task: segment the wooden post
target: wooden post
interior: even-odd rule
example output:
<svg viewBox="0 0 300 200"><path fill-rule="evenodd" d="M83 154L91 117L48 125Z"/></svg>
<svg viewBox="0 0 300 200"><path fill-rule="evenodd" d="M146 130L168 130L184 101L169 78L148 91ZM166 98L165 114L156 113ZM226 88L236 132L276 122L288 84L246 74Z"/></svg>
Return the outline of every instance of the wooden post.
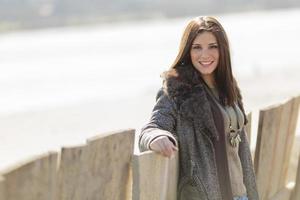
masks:
<svg viewBox="0 0 300 200"><path fill-rule="evenodd" d="M56 197L57 200L66 200L77 199L78 193L80 190L80 185L78 185L78 181L80 176L81 165L83 165L82 160L82 155L85 145L81 146L65 148L64 146L61 151L60 161L58 173L58 185Z"/></svg>
<svg viewBox="0 0 300 200"><path fill-rule="evenodd" d="M5 196L5 184L4 186L5 182L4 178L0 175L0 200L6 200L7 198Z"/></svg>
<svg viewBox="0 0 300 200"><path fill-rule="evenodd" d="M55 192L56 180L57 154L58 153L53 152L36 158L29 162L6 172L2 175L5 179L5 190L6 200L20 200L18 199L27 200L32 200L36 199L47 200L55 200L54 196Z"/></svg>
<svg viewBox="0 0 300 200"><path fill-rule="evenodd" d="M126 131L110 132L112 133L102 134L88 140L86 145L68 149L64 148L62 152L62 160L59 167L60 175L60 183L62 187L61 192L59 200L72 200L95 199L127 200L129 200L131 193L131 187L130 166L133 153L134 135L134 130L124 130Z"/></svg>
<svg viewBox="0 0 300 200"><path fill-rule="evenodd" d="M276 148L274 149L273 160L273 173L272 173L270 178L269 193L269 197L275 195L281 188L285 188L286 184L285 182L286 178L286 174L283 175L282 173L284 166L288 167L290 158L290 152L292 152L287 149L291 150L292 145L287 147L288 141L293 141L295 133L294 130L291 134L290 129L290 125L295 120L291 114L292 114L293 110L294 99L291 99L286 103L282 105L281 118L279 123L277 126L278 131L277 134Z"/></svg>
<svg viewBox="0 0 300 200"><path fill-rule="evenodd" d="M287 171L291 154L291 149L294 137L299 107L299 97L290 100L286 103L275 107L271 107L267 109L260 111L258 131L254 165L256 173L259 194L262 199L267 199L273 197L281 190L286 187Z"/></svg>
<svg viewBox="0 0 300 200"><path fill-rule="evenodd" d="M290 200L299 200L300 198L300 158L298 161L298 166L296 179L296 183L291 196Z"/></svg>
<svg viewBox="0 0 300 200"><path fill-rule="evenodd" d="M259 195L261 199L268 199L269 193L268 195L271 180L271 176L274 172L273 171L273 164L274 154L277 143L277 136L278 128L277 126L280 122L282 109L281 105L276 107L273 107L260 111L259 118L259 122L257 140L254 163L257 181Z"/></svg>
<svg viewBox="0 0 300 200"><path fill-rule="evenodd" d="M296 178L295 182L296 182L294 189L291 196L290 200L299 200L300 198L300 157L298 157L298 166ZM300 97L298 97L297 99L298 105L298 107L294 108L299 110L300 108L299 109L300 105L299 107L300 101Z"/></svg>
<svg viewBox="0 0 300 200"><path fill-rule="evenodd" d="M168 158L156 153L148 151L135 155L134 154L133 165L133 200L147 200L151 199L160 200L176 200L177 194L178 165L178 151L173 158Z"/></svg>
<svg viewBox="0 0 300 200"><path fill-rule="evenodd" d="M299 97L291 99L288 103L291 107L289 115L290 117L288 121L287 122L287 133L285 145L284 158L282 161L283 165L281 171L281 175L280 180L279 187L284 187L287 183L287 178L288 170L290 162L291 155L292 151L293 144L295 137L297 123L299 114L300 96Z"/></svg>

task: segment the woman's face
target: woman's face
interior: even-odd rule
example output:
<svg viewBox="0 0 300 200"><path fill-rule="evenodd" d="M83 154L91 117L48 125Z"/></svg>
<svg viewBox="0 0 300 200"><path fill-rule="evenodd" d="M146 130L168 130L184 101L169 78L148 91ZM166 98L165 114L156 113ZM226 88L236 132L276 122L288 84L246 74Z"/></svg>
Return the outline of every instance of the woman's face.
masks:
<svg viewBox="0 0 300 200"><path fill-rule="evenodd" d="M192 45L190 51L191 60L193 65L201 74L203 78L205 77L209 77L209 76L213 77L213 73L217 66L219 61L219 55L218 44L215 36L210 32L205 32L198 34L192 43Z"/></svg>

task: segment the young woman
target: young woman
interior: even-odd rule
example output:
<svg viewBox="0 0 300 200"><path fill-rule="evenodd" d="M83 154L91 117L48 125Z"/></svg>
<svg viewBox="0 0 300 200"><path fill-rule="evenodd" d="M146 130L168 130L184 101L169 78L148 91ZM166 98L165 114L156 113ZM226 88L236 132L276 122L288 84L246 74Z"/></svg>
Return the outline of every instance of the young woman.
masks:
<svg viewBox="0 0 300 200"><path fill-rule="evenodd" d="M240 91L232 73L229 46L226 34L220 23L212 17L197 17L189 22L182 37L178 54L170 69L163 74L164 82L162 89L158 92L157 101L152 113L151 120L142 129L139 141L140 151L152 150L170 158L174 151L179 151L179 162L178 199L185 200L259 200L249 146L244 127L247 121L242 102Z"/></svg>

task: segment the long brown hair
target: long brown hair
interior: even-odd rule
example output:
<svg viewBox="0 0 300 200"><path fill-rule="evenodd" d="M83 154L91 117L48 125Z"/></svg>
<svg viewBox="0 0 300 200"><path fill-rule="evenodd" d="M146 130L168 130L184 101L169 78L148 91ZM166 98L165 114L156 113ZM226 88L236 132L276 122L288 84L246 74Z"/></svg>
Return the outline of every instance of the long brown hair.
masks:
<svg viewBox="0 0 300 200"><path fill-rule="evenodd" d="M177 56L171 67L163 76L172 76L178 67L179 68L189 67L193 65L192 64L190 56L190 51L193 40L195 39L197 35L203 33L204 31L211 32L216 38L218 44L219 54L219 60L218 65L214 72L215 79L217 88L219 92L221 103L224 105L233 105L236 100L237 102L237 93L236 89L237 85L232 73L231 60L228 39L226 34L222 26L215 18L211 17L203 16L205 17L197 17L191 20L186 27L182 36ZM197 77L201 74L197 70L193 70L194 73L198 73ZM198 78L202 79L201 76Z"/></svg>

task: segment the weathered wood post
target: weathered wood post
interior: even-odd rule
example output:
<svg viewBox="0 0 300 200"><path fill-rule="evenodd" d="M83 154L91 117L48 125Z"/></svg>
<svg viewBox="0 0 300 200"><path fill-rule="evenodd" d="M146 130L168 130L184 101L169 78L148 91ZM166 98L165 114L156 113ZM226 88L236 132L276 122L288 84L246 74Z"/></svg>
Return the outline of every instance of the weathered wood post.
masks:
<svg viewBox="0 0 300 200"><path fill-rule="evenodd" d="M4 200L38 200L55 200L54 195L56 191L56 181L57 153L53 152L54 153L49 153L33 159L33 160L21 165L8 170L3 173L4 181Z"/></svg>
<svg viewBox="0 0 300 200"><path fill-rule="evenodd" d="M290 200L299 200L300 198L300 158L298 161L298 166L296 179L296 183L291 196Z"/></svg>
<svg viewBox="0 0 300 200"><path fill-rule="evenodd" d="M120 200L131 200L132 185L131 174L131 162L133 153L134 135L134 130L124 130L126 131L110 132L112 133L102 134L88 140L86 145L82 146L67 148L63 148L61 156L61 161L59 167L59 181L58 200L72 200L95 199Z"/></svg>
<svg viewBox="0 0 300 200"><path fill-rule="evenodd" d="M161 155L153 152L148 151L135 155L134 154L133 165L133 200L148 200L152 199L159 200L177 200L177 190L178 168L178 151L173 158L168 158Z"/></svg>
<svg viewBox="0 0 300 200"><path fill-rule="evenodd" d="M255 155L255 168L259 194L261 199L270 199L286 186L287 171L291 154L291 150L295 134L295 130L299 107L299 98L294 98L283 104L275 107L271 107L260 111L259 118L259 122L257 140Z"/></svg>

